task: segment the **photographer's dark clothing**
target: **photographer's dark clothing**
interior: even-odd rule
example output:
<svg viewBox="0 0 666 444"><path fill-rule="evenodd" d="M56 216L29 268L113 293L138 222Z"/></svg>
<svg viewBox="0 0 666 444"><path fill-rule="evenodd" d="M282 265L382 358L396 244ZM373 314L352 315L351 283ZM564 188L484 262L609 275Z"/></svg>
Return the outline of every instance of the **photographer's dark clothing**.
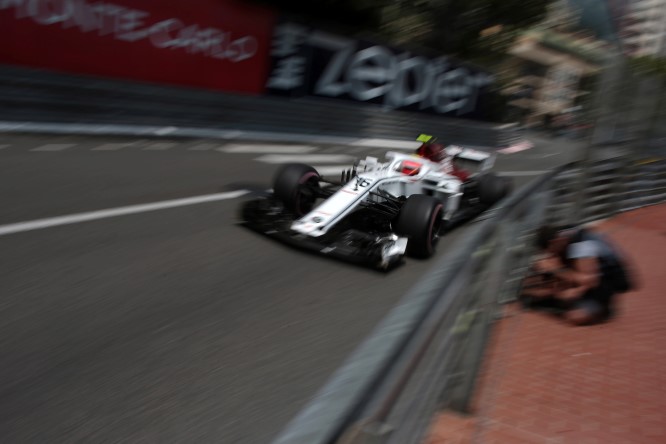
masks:
<svg viewBox="0 0 666 444"><path fill-rule="evenodd" d="M631 290L634 285L626 265L625 260L621 252L613 245L611 241L602 234L588 231L584 229L578 229L572 237L572 240L567 249L566 253L568 257L563 259L566 264L569 265L571 260L587 257L598 257L600 264L601 280L609 284L614 292L621 293Z"/></svg>
<svg viewBox="0 0 666 444"><path fill-rule="evenodd" d="M582 295L580 299L572 302L572 309L582 308L594 315L598 315L602 319L606 319L613 315L613 302L616 291L613 284L613 271L610 265L617 262L617 255L609 243L601 236L583 229L579 229L573 234L570 243L566 249L563 261L567 266L572 268L575 260L587 258L596 258L599 263L599 283Z"/></svg>
<svg viewBox="0 0 666 444"><path fill-rule="evenodd" d="M621 255L603 235L583 229L577 229L561 233L570 240L560 258L565 267L573 269L575 260L590 258L596 258L599 265L599 278L598 283L595 287L588 290L578 299L570 301L561 300L556 297L541 298L534 300L522 301L525 305L531 308L543 309L560 313L568 310L583 309L591 316L600 320L605 320L612 316L614 311L613 306L614 296L631 288L631 283ZM541 275L543 280L547 280L549 272Z"/></svg>

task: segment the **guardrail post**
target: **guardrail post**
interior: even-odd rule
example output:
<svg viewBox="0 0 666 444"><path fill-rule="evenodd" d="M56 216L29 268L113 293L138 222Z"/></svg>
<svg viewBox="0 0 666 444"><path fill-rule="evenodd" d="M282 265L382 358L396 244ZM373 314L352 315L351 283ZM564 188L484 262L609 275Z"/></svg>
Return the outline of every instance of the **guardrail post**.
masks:
<svg viewBox="0 0 666 444"><path fill-rule="evenodd" d="M530 210L523 214L519 207L513 213L517 220L510 219L504 224L509 226L504 231L506 249L511 255L507 260L510 269L505 275L505 279L502 285L498 299L499 305L514 301L524 276L529 266L529 262L534 249L531 235L546 218L546 211L552 200L552 190L548 189L537 193L533 193L523 205Z"/></svg>
<svg viewBox="0 0 666 444"><path fill-rule="evenodd" d="M580 170L577 168L558 175L554 179L550 188L551 194L546 219L548 223L559 225L570 223L575 223L576 198L581 197L576 194L579 185L578 180L580 180Z"/></svg>
<svg viewBox="0 0 666 444"><path fill-rule="evenodd" d="M613 215L620 213L623 209L628 187L628 181L631 174L631 161L626 163L621 163L617 170L617 179L614 183L612 191L616 197L613 201Z"/></svg>

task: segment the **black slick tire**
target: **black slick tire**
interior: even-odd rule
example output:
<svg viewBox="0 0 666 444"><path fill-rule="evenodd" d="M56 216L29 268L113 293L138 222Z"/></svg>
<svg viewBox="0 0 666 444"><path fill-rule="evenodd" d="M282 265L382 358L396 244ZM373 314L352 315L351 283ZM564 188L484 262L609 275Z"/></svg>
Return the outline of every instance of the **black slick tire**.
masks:
<svg viewBox="0 0 666 444"><path fill-rule="evenodd" d="M403 236L408 238L407 255L418 258L430 258L434 253L439 237L439 231L443 223L442 216L444 209L443 204L433 197L422 195L411 195L404 204L394 222L393 226L394 230L399 236Z"/></svg>
<svg viewBox="0 0 666 444"><path fill-rule="evenodd" d="M274 196L281 201L285 208L299 217L309 212L313 207L317 197L317 192L319 188L320 175L313 167L303 164L293 163L291 164L286 164L279 169L275 176L273 184Z"/></svg>

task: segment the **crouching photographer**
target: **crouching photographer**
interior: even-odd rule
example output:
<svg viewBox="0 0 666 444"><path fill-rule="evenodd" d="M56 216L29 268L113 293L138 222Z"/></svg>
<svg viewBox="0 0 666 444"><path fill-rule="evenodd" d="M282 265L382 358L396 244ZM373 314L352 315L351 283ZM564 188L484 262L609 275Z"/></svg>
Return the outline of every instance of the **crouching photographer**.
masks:
<svg viewBox="0 0 666 444"><path fill-rule="evenodd" d="M542 226L537 232L536 243L541 252L540 256L533 264L530 272L523 284L521 301L526 308L541 309L552 311L562 315L567 321L575 325L588 325L606 321L615 314L615 296L632 289L634 285L624 256L604 235L582 228L570 228L558 229L552 226Z"/></svg>

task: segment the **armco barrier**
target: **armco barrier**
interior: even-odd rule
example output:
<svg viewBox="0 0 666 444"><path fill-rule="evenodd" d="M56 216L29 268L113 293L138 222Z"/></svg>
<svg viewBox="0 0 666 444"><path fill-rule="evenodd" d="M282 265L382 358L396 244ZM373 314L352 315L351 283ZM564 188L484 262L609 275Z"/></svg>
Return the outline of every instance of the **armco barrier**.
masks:
<svg viewBox="0 0 666 444"><path fill-rule="evenodd" d="M438 135L445 142L485 147L506 147L520 140L522 134L516 127L509 125L498 125L403 111L386 111L376 105L357 103L352 104L334 99L259 97L228 94L197 89L171 87L64 74L0 65L0 120L116 124L129 124L200 127L236 130L263 131L356 137L379 137L411 140L416 133L425 132Z"/></svg>
<svg viewBox="0 0 666 444"><path fill-rule="evenodd" d="M532 256L535 230L541 223L569 223L604 218L624 209L666 201L666 162L662 160L645 163L626 158L614 158L563 166L535 180L474 222L470 230L405 297L337 372L306 407L272 443L281 444L421 444L434 411L445 407L467 413L487 339L501 304L515 299ZM584 211L577 216L574 212L582 195ZM580 184L581 178L587 178L589 182Z"/></svg>

